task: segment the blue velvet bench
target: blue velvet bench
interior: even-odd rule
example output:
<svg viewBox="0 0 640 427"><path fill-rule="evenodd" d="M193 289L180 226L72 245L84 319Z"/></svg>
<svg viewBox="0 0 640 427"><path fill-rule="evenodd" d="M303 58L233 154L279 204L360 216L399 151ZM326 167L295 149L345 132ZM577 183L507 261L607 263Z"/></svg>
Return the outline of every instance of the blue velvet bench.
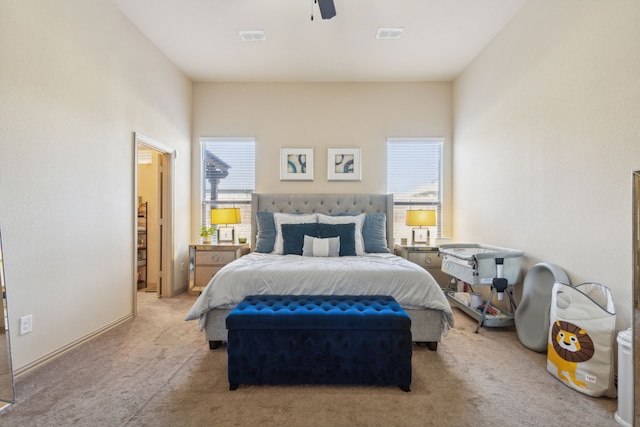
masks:
<svg viewBox="0 0 640 427"><path fill-rule="evenodd" d="M410 391L412 346L411 319L391 296L281 296L265 295L247 297L230 312L226 319L228 334L227 348L228 356L228 374L231 391L237 389L240 384L347 384L370 385L398 385L403 391Z"/></svg>

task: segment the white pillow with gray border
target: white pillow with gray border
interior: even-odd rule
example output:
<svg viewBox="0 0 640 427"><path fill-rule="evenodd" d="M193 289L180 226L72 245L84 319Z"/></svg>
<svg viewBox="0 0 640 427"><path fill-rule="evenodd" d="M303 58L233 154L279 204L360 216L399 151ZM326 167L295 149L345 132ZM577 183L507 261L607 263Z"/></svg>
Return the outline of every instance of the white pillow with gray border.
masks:
<svg viewBox="0 0 640 427"><path fill-rule="evenodd" d="M314 257L338 257L340 250L340 237L322 238L318 238L307 235L304 236L303 256Z"/></svg>

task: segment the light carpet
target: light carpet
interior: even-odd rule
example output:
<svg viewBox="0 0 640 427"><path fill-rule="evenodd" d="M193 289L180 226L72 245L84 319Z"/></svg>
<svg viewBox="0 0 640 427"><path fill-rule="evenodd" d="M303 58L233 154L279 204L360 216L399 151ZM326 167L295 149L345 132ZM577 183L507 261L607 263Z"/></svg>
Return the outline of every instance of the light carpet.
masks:
<svg viewBox="0 0 640 427"><path fill-rule="evenodd" d="M402 392L398 387L352 386L242 386L236 391L228 391L226 346L211 352L196 323L182 320L195 298L187 295L158 300L154 294L138 292L139 315L76 349L20 377L16 385L17 403L0 413L0 426L228 426L270 425L287 426L556 426L567 425L596 426L618 426L613 417L617 407L616 399L590 397L570 389L546 372L546 355L530 351L521 345L513 328L483 328L475 335L475 322L463 313L454 308L456 325L433 353L424 347L414 347L411 393Z"/></svg>

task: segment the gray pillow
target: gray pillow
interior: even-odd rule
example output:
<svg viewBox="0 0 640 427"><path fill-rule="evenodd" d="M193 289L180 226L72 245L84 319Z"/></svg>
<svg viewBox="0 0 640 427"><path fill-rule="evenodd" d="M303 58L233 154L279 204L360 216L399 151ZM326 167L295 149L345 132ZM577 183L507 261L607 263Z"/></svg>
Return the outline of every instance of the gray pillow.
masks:
<svg viewBox="0 0 640 427"><path fill-rule="evenodd" d="M340 249L340 237L323 238L325 239L304 235L304 243L302 255L312 257L338 257Z"/></svg>
<svg viewBox="0 0 640 427"><path fill-rule="evenodd" d="M386 235L386 214L380 213L372 214L368 213L365 217L362 231L365 249L365 253L390 253Z"/></svg>
<svg viewBox="0 0 640 427"><path fill-rule="evenodd" d="M258 229L257 231L255 252L264 253L269 253L273 252L276 238L276 230L272 212L260 211L256 213L257 225Z"/></svg>
<svg viewBox="0 0 640 427"><path fill-rule="evenodd" d="M389 249L387 245L386 228L386 213L367 213L363 224L362 233L364 244L364 249L366 253L390 253ZM340 216L356 216L356 213L341 213Z"/></svg>

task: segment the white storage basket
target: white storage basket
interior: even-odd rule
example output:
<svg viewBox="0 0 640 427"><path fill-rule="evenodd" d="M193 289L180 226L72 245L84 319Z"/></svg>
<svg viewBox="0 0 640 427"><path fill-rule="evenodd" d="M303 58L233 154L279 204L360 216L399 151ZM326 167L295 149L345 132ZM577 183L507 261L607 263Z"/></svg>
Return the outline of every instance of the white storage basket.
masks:
<svg viewBox="0 0 640 427"><path fill-rule="evenodd" d="M587 283L571 286L557 282L553 285L550 316L549 341L547 355L547 371L569 387L591 396L599 396L616 397L615 375L614 341L616 314L610 290L605 286L595 283Z"/></svg>

